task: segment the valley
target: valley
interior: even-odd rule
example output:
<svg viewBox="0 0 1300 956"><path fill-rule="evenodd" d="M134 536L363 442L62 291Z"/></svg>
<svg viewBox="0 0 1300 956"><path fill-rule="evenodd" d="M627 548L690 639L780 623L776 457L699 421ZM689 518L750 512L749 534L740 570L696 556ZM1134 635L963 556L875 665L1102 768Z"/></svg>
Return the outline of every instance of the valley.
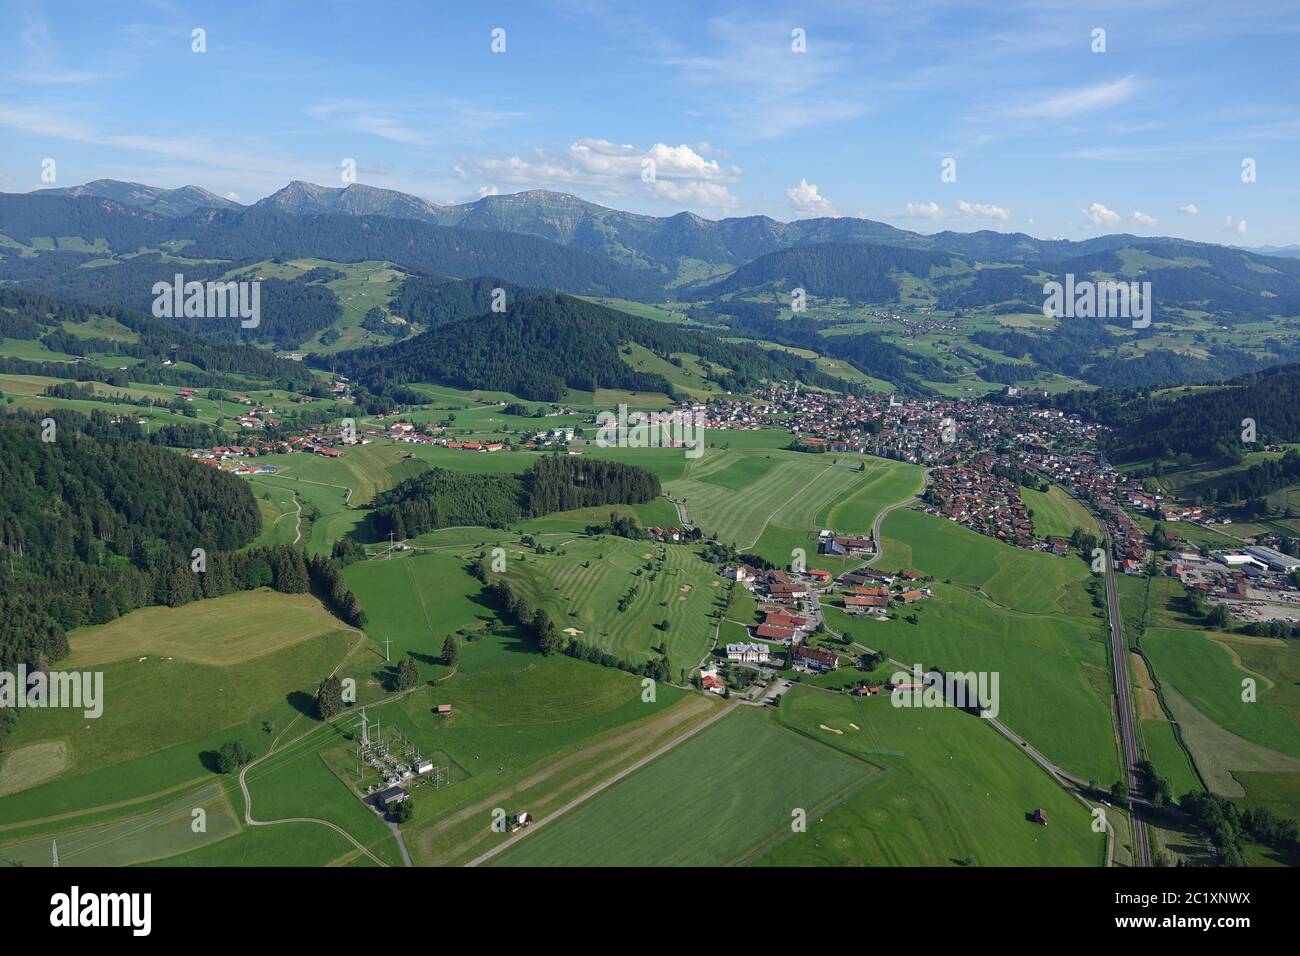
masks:
<svg viewBox="0 0 1300 956"><path fill-rule="evenodd" d="M29 867L59 859L84 865L519 866L1141 866L1187 864L1292 862L1285 821L1300 817L1300 715L1291 699L1295 576L1242 549L1300 550L1299 423L1291 412L1300 279L1293 260L1199 244L1116 236L1075 243L993 233L920 235L863 219L803 220L754 238L749 223L698 220L706 245L576 198L545 192L448 208L366 187L332 190L296 183L251 207L100 182L50 195L0 195L0 431L7 443L4 662L103 672L108 697L102 721L65 710L13 709L0 726L0 860ZM1099 277L1147 278L1168 291L1149 330L1043 315L1037 287L1073 269ZM265 283L260 325L150 315L150 286L179 273L204 281ZM666 414L696 423L700 446L634 428L605 440L599 414ZM118 482L115 462L136 456L178 469L170 489ZM1268 812L1216 842L1208 799ZM993 676L996 698L963 708L944 697L965 679ZM1129 660L1112 659L1107 587L1116 587ZM1134 707L1140 760L1126 767L1115 713ZM607 229L603 241L556 221L556 209ZM941 690L938 705L910 709L911 688ZM165 495L172 520L147 522L145 503ZM57 575L69 597L47 605L39 589ZM1115 667L1125 668L1133 699L1118 697ZM1243 407L1260 434L1238 441Z"/></svg>

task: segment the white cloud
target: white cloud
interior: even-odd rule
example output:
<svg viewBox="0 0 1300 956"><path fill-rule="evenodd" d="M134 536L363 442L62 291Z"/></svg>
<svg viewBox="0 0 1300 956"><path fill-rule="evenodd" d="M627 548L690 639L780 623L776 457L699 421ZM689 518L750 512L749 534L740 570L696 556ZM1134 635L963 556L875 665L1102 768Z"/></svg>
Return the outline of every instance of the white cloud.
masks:
<svg viewBox="0 0 1300 956"><path fill-rule="evenodd" d="M495 186L486 186L486 185L479 188L478 193L479 198L483 198L489 196L494 196L499 195L499 189Z"/></svg>
<svg viewBox="0 0 1300 956"><path fill-rule="evenodd" d="M1010 218L1010 212L1002 207L986 203L973 203L963 200L957 200L954 210L945 209L935 202L921 203L907 203L904 218L936 220L951 219L976 219L1005 221Z"/></svg>
<svg viewBox="0 0 1300 956"><path fill-rule="evenodd" d="M809 184L806 179L801 178L800 183L786 191L787 198L791 206L799 213L823 216L832 216L836 215L833 204L819 193L818 187L814 184Z"/></svg>
<svg viewBox="0 0 1300 956"><path fill-rule="evenodd" d="M1111 82L1076 88L1058 93L1005 110L1009 115L1031 119L1062 119L1118 106L1132 97L1137 91L1139 85L1131 75Z"/></svg>
<svg viewBox="0 0 1300 956"><path fill-rule="evenodd" d="M946 212L935 202L931 201L927 203L906 203L905 218L929 219L936 220L944 218Z"/></svg>
<svg viewBox="0 0 1300 956"><path fill-rule="evenodd" d="M1199 210L1195 203L1188 203L1187 205L1178 207L1178 212L1188 215L1198 215Z"/></svg>
<svg viewBox="0 0 1300 956"><path fill-rule="evenodd" d="M508 159L478 158L460 161L453 170L463 177L472 175L495 184L508 184L525 188L578 189L614 196L649 192L653 197L680 204L724 209L739 204L728 188L739 180L743 170L735 166L724 166L715 159L707 159L689 145L670 146L660 142L644 150L629 144L616 144L606 140L587 138L576 141L564 152L535 148L524 157L514 156Z"/></svg>
<svg viewBox="0 0 1300 956"><path fill-rule="evenodd" d="M1157 225L1158 219L1140 211L1134 211L1129 218L1133 222L1138 225L1148 227Z"/></svg>
<svg viewBox="0 0 1300 956"><path fill-rule="evenodd" d="M1233 231L1237 234L1244 236L1247 231L1247 223L1245 219L1234 222L1232 215L1225 216L1224 225L1225 229Z"/></svg>
<svg viewBox="0 0 1300 956"><path fill-rule="evenodd" d="M234 202L240 202L240 198L238 194L234 191L230 191L224 194L226 195L223 197Z"/></svg>
<svg viewBox="0 0 1300 956"><path fill-rule="evenodd" d="M1118 213L1099 202L1094 202L1086 209L1081 210L1094 226L1112 226L1120 222L1122 217Z"/></svg>
<svg viewBox="0 0 1300 956"><path fill-rule="evenodd" d="M991 204L981 203L970 203L963 200L957 200L957 214L960 218L1009 220L1010 214L1008 210Z"/></svg>

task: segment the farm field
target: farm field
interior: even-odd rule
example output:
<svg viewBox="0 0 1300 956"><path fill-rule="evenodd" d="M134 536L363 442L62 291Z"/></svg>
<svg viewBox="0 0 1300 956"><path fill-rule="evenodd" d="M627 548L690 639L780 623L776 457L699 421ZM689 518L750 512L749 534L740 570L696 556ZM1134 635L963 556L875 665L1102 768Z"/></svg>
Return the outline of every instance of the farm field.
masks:
<svg viewBox="0 0 1300 956"><path fill-rule="evenodd" d="M653 698L647 700L640 677L561 656L543 657L524 645L513 628L497 625L478 639L463 645L456 673L434 685L424 684L396 700L369 709L371 719L401 730L426 753L439 752L451 761L453 782L447 787L414 790L415 818L403 827L407 845L418 865L458 863L491 847L491 811L496 807L540 813L624 764L711 714L719 702L663 685L656 686ZM451 704L453 714L441 718L433 712L436 704Z"/></svg>
<svg viewBox="0 0 1300 956"><path fill-rule="evenodd" d="M493 863L522 866L718 866L743 862L790 833L793 810L806 809L810 826L819 808L865 785L879 770L869 763L818 745L776 724L770 711L741 707L737 711L502 854Z"/></svg>
<svg viewBox="0 0 1300 956"><path fill-rule="evenodd" d="M902 480L884 478L901 468L895 462L855 455L814 455L787 451L733 448L726 451L710 448L703 457L688 464L684 478L668 483L669 492L684 502L693 524L742 550L754 550L778 566L788 565L792 547L803 547L810 555L815 554L819 517L848 497L854 502L849 508L859 519L890 502L884 496L908 497ZM865 488L864 498L853 497L855 492Z"/></svg>
<svg viewBox="0 0 1300 956"><path fill-rule="evenodd" d="M759 861L760 866L1100 866L1104 859L1105 836L1091 832L1089 811L998 733L969 714L946 708L918 710L893 707L886 698L860 700L796 688L773 715L780 723L819 742L875 764L886 772L827 813L809 816L807 834L792 836ZM1037 808L1044 809L1050 822L1046 828L1031 822L1028 816Z"/></svg>
<svg viewBox="0 0 1300 956"><path fill-rule="evenodd" d="M1057 537L1069 539L1076 527L1095 533L1096 522L1084 507L1056 484L1051 484L1047 493L1024 487L1019 488L1021 496L1027 507L1032 513L1032 519L1035 531L1040 538Z"/></svg>
<svg viewBox="0 0 1300 956"><path fill-rule="evenodd" d="M935 596L914 606L917 624L898 618L882 623L857 619L831 607L826 610L827 626L897 660L952 670L999 673L1000 720L1061 766L1087 779L1114 780L1119 768L1110 714L1111 686L1099 619L1078 619L1065 614L1024 614L993 605L959 587L935 583Z"/></svg>
<svg viewBox="0 0 1300 956"><path fill-rule="evenodd" d="M817 531L823 528L850 534L870 534L877 516L884 507L903 501L921 492L923 485L923 470L918 466L882 459L868 458L868 476L862 484L820 510L813 521Z"/></svg>
<svg viewBox="0 0 1300 956"><path fill-rule="evenodd" d="M0 826L54 815L78 813L210 779L212 754L225 741L240 740L256 754L270 745L266 727L283 727L300 714L322 677L346 657L360 635L300 597L254 592L193 603L178 609L146 608L106 625L84 629L74 634L74 659L103 672L103 716L87 719L79 709L51 709L25 713L7 740L0 778ZM13 791L5 783L12 764L24 769L23 787ZM35 772L25 752L34 746L41 758ZM222 610L227 623L245 617L233 628L221 629ZM102 634L111 642L100 648L95 639Z"/></svg>
<svg viewBox="0 0 1300 956"><path fill-rule="evenodd" d="M605 536L576 538L561 545L559 554L510 553L507 573L531 605L546 609L559 628L578 640L635 663L661 655L651 649L662 646L666 651L671 678L679 680L679 671L693 669L709 650L715 626L710 616L725 598L725 584L714 568L697 557L691 547ZM634 586L637 590L622 612L617 607Z"/></svg>
<svg viewBox="0 0 1300 956"><path fill-rule="evenodd" d="M1175 737L1173 724L1167 720L1142 719L1139 723L1145 754L1161 777L1169 781L1172 793L1178 798L1189 792L1203 789L1184 750Z"/></svg>
<svg viewBox="0 0 1300 956"><path fill-rule="evenodd" d="M1082 586L1092 577L1087 564L1073 556L1064 558L1007 545L939 517L903 508L888 515L883 526L883 555L877 566L888 571L914 567L942 581L947 579L977 588L992 602L1024 613L1063 613L1088 618L1089 600Z"/></svg>
<svg viewBox="0 0 1300 956"><path fill-rule="evenodd" d="M147 814L58 835L60 865L87 867L128 866L161 859L185 852L191 852L234 835L239 828L234 808L226 792L219 785L210 785ZM51 838L43 837L0 845L0 861L9 866L49 866L51 861ZM203 810L205 829L196 833L192 827L195 810Z"/></svg>
<svg viewBox="0 0 1300 956"><path fill-rule="evenodd" d="M1212 790L1229 795L1241 795L1241 785L1233 779L1233 771L1300 771L1300 731L1294 713L1287 706L1292 689L1263 673L1249 671L1237 662L1245 659L1233 653L1237 642L1221 640L1186 628L1149 628L1142 641L1198 767ZM1242 680L1255 674L1258 701L1242 701ZM1270 662L1270 670L1291 664L1296 650L1278 647L1281 657ZM1252 656L1257 665L1266 655L1257 649Z"/></svg>
<svg viewBox="0 0 1300 956"><path fill-rule="evenodd" d="M71 653L65 664L68 669L83 669L142 655L162 655L214 666L226 666L242 663L296 644L329 631L348 629L313 596L281 594L265 588L190 603L180 608L157 606L142 608L106 624L77 629L68 637Z"/></svg>
<svg viewBox="0 0 1300 956"><path fill-rule="evenodd" d="M365 630L371 639L370 656L354 660L354 666L374 665L375 673L359 673L358 688L394 672L398 663L410 653L425 679L442 678L449 671L438 662L445 636L459 629L481 624L495 624L495 615L477 599L482 585L467 572L468 562L454 553L439 553L355 562L344 569L345 580L368 614ZM390 667L383 661L385 639L392 641L389 647Z"/></svg>

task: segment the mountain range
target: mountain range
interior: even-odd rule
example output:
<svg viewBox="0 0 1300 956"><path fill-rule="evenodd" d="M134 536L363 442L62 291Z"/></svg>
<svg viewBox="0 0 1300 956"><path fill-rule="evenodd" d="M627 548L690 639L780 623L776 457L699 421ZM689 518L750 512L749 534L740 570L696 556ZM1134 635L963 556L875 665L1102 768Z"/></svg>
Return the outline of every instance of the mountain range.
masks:
<svg viewBox="0 0 1300 956"><path fill-rule="evenodd" d="M500 282L517 294L550 291L651 304L668 302L694 326L740 338L759 339L839 357L870 376L903 384L952 383L965 374L1004 384L1033 380L1038 371L1099 385L1202 382L1247 372L1300 355L1300 342L1289 320L1300 315L1300 258L1178 239L1115 234L1074 241L988 231L924 235L862 218L818 218L785 223L761 216L708 220L689 213L658 217L615 210L563 193L532 191L449 205L360 184L331 188L297 181L247 207L194 186L169 189L102 179L79 187L0 195L0 282L70 299L147 310L154 281L170 281L177 270L197 280L258 274L264 264L310 259L339 264L392 263L404 278L401 288L382 297L369 325L381 331L408 312L423 329L466 318ZM1152 283L1155 325L1140 336L1119 328L1036 327L1031 318L1042 314L1043 282L1071 275L1085 280ZM245 339L288 349L340 340L335 322L359 323L342 308L338 275L266 280L271 320ZM864 326L864 305L924 316L941 312L976 349L896 338L889 328ZM803 288L812 310L802 322L790 324L792 292ZM1021 331L1007 331L999 316L1016 315ZM837 342L836 330L877 335ZM477 280L472 286L448 285L447 280Z"/></svg>

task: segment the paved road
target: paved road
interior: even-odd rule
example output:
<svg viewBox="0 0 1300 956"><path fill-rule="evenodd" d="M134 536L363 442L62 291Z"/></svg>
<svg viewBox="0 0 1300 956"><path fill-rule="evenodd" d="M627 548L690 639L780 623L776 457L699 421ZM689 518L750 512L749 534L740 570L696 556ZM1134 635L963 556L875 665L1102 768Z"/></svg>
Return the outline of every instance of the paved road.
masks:
<svg viewBox="0 0 1300 956"><path fill-rule="evenodd" d="M1100 521L1106 555L1105 564L1105 575L1111 635L1111 647L1116 693L1116 711L1126 769L1126 779L1130 796L1129 806L1134 832L1134 847L1137 866L1148 867L1152 866L1148 831L1137 799L1139 779L1137 768L1140 757L1135 735L1132 692L1129 681L1127 644L1124 638L1115 573L1111 537L1104 521Z"/></svg>
<svg viewBox="0 0 1300 956"><path fill-rule="evenodd" d="M729 714L740 705L740 700L735 700L707 720L611 777L515 834L492 849L468 862L466 866L477 866L489 860L510 847L527 835L575 808L637 770L660 757Z"/></svg>

